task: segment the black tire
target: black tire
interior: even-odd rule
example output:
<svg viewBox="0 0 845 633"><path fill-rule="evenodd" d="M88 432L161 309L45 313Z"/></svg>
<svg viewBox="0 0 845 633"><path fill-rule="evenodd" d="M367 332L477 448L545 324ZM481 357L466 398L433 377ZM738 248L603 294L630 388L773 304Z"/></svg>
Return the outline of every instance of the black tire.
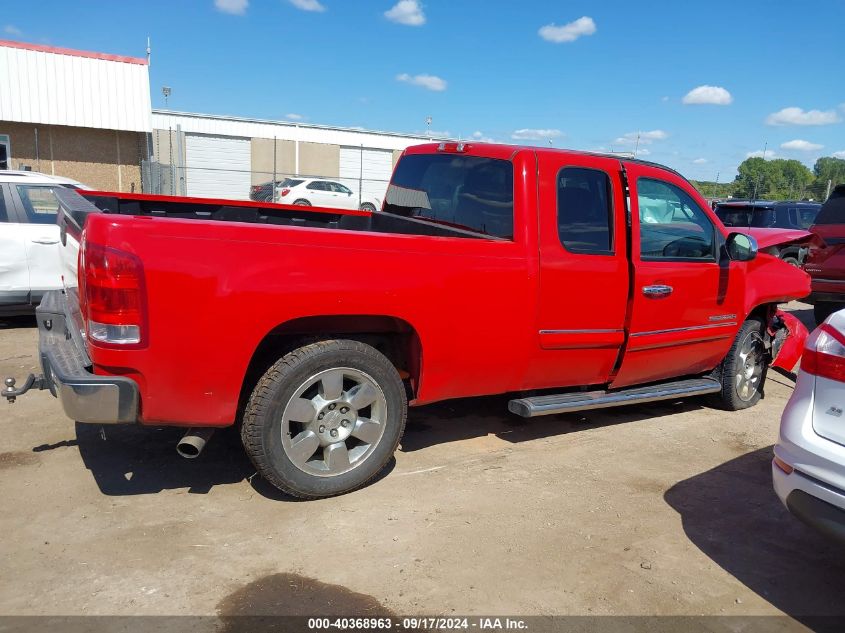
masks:
<svg viewBox="0 0 845 633"><path fill-rule="evenodd" d="M312 206L310 202L308 200L302 199L297 199L293 204L297 206Z"/></svg>
<svg viewBox="0 0 845 633"><path fill-rule="evenodd" d="M376 210L375 206L373 204L369 203L364 203L360 205L360 210L365 211L371 212L375 212Z"/></svg>
<svg viewBox="0 0 845 633"><path fill-rule="evenodd" d="M764 332L762 322L756 318L750 318L744 322L721 366L721 376L722 390L719 396L719 403L723 409L734 411L749 408L757 404L763 395L763 390L768 368L768 359L762 344ZM739 385L738 375L745 362L744 352L752 343L758 349L760 356L759 360L761 372L753 392L749 391L741 395L742 389Z"/></svg>
<svg viewBox="0 0 845 633"><path fill-rule="evenodd" d="M786 256L782 258L783 261L797 268L800 268L800 264L797 258L797 257L790 255L791 256Z"/></svg>
<svg viewBox="0 0 845 633"><path fill-rule="evenodd" d="M398 372L388 359L373 347L354 340L326 340L303 346L287 354L273 365L258 382L246 406L241 432L244 447L254 466L266 480L281 491L303 499L314 499L342 494L363 486L379 473L391 459L402 437L407 414L407 399L405 389ZM340 474L322 476L308 473L297 465L286 453L282 439L283 419L286 408L302 385L321 372L337 368L350 368L367 374L381 390L386 402L386 408L383 432L361 463Z"/></svg>
<svg viewBox="0 0 845 633"><path fill-rule="evenodd" d="M817 325L821 325L829 316L843 307L843 305L836 303L820 302L814 304L813 308L815 321Z"/></svg>

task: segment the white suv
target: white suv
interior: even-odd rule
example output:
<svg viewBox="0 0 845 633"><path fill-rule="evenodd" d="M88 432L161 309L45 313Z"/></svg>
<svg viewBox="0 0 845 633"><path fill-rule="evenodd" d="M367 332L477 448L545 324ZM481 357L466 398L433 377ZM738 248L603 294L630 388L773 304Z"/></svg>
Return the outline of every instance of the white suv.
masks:
<svg viewBox="0 0 845 633"><path fill-rule="evenodd" d="M801 520L831 537L845 541L845 309L833 314L809 336L806 344L795 388L782 416L779 439L775 446L772 470L775 491L788 509Z"/></svg>
<svg viewBox="0 0 845 633"><path fill-rule="evenodd" d="M0 315L32 314L45 291L62 287L59 254L60 231L55 222L59 204L53 192L57 188L88 189L83 184L70 179L25 171L0 170Z"/></svg>
<svg viewBox="0 0 845 633"><path fill-rule="evenodd" d="M379 197L364 193L360 195L348 186L332 180L308 178L287 178L276 187L275 202L283 204L292 204L296 205L374 211L381 209L382 201Z"/></svg>

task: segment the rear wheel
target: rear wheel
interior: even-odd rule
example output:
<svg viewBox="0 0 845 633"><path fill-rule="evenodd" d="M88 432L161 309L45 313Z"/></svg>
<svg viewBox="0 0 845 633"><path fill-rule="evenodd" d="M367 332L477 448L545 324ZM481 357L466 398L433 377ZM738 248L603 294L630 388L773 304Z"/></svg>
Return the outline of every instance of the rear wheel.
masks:
<svg viewBox="0 0 845 633"><path fill-rule="evenodd" d="M292 204L299 206L312 206L310 202L308 200L302 199L298 199Z"/></svg>
<svg viewBox="0 0 845 633"><path fill-rule="evenodd" d="M254 390L247 405L242 426L242 439L248 455L262 476L279 489L294 496L313 499L345 493L365 484L381 471L396 450L403 433L407 411L407 403L404 386L396 370L387 358L371 346L352 340L329 340L307 345L287 354L267 371Z"/></svg>
<svg viewBox="0 0 845 633"><path fill-rule="evenodd" d="M364 203L360 205L360 210L365 211L371 212L375 212L376 210L375 206L373 204L369 203Z"/></svg>
<svg viewBox="0 0 845 633"><path fill-rule="evenodd" d="M742 325L729 352L723 361L721 375L722 388L720 402L726 410L738 410L755 406L762 396L768 365L767 354L764 339L763 323L758 319L750 318Z"/></svg>

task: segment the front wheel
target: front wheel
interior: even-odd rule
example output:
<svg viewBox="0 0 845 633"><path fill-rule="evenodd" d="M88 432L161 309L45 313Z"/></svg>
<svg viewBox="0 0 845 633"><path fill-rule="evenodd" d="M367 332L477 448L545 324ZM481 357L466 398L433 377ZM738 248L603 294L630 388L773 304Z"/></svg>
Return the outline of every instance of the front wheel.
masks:
<svg viewBox="0 0 845 633"><path fill-rule="evenodd" d="M274 364L259 381L247 404L241 433L246 452L261 475L280 490L298 497L311 499L342 494L364 485L382 470L396 450L403 432L407 413L407 402L404 386L397 371L387 358L371 346L353 340L329 340L306 345L291 352Z"/></svg>
<svg viewBox="0 0 845 633"><path fill-rule="evenodd" d="M375 206L371 203L364 203L360 205L360 210L370 212L372 213L376 211L376 210Z"/></svg>
<svg viewBox="0 0 845 633"><path fill-rule="evenodd" d="M739 410L755 406L762 396L768 366L768 362L762 322L754 317L744 322L721 366L721 380L722 386L720 402L723 408L730 410Z"/></svg>

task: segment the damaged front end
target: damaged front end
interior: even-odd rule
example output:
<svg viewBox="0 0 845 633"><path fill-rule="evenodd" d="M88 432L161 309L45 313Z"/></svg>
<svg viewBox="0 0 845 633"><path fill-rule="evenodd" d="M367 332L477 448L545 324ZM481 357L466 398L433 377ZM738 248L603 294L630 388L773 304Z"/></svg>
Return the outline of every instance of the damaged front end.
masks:
<svg viewBox="0 0 845 633"><path fill-rule="evenodd" d="M780 368L791 373L800 360L806 340L809 335L807 328L792 314L779 310L774 310L768 319L767 328L767 344L770 355L770 366Z"/></svg>

